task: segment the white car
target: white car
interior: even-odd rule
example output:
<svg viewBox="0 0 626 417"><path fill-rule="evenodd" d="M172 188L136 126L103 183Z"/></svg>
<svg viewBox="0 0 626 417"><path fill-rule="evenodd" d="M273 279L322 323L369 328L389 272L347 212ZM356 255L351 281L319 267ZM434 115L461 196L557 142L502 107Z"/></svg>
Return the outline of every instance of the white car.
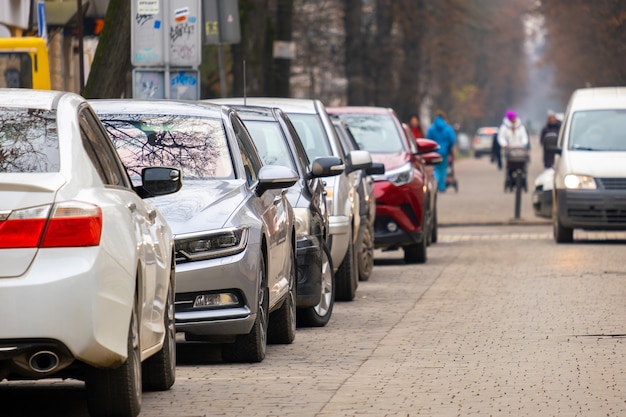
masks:
<svg viewBox="0 0 626 417"><path fill-rule="evenodd" d="M575 91L570 100L559 136L554 178L553 211L554 238L557 243L572 243L574 229L617 230L626 230L626 171L623 164L626 159L626 142L624 134L626 130L626 87L607 87L582 89Z"/></svg>
<svg viewBox="0 0 626 417"><path fill-rule="evenodd" d="M174 280L173 240L171 231L161 215L141 198L176 192L181 187L180 170L162 167L149 168L142 172L143 185L134 187L96 115L84 99L76 94L50 91L0 89L0 317L0 379L84 378L90 415L136 416L141 409L141 389L168 390L175 381Z"/></svg>

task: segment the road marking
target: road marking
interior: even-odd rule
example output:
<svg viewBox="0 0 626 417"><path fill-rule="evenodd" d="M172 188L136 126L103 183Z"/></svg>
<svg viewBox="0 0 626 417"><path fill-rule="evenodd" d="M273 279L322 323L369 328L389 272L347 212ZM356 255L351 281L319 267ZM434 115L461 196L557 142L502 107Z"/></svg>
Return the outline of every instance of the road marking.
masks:
<svg viewBox="0 0 626 417"><path fill-rule="evenodd" d="M450 234L440 233L439 241L445 243L471 241L486 241L509 240L552 240L553 236L550 231L545 233L510 233L488 234L473 233L463 234ZM574 234L574 240L579 241L626 240L626 232L613 232L576 230Z"/></svg>

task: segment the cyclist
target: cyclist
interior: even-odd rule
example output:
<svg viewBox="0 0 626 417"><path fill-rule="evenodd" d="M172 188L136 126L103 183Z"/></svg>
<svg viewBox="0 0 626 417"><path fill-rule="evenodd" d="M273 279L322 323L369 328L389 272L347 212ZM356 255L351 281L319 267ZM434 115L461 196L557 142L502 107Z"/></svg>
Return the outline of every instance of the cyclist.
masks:
<svg viewBox="0 0 626 417"><path fill-rule="evenodd" d="M505 154L507 165L505 183L505 191L508 189L512 191L514 185L513 174L517 169L522 169L523 175L523 187L527 192L526 175L526 164L528 156L529 140L527 132L519 117L513 110L508 110L499 129L497 140Z"/></svg>

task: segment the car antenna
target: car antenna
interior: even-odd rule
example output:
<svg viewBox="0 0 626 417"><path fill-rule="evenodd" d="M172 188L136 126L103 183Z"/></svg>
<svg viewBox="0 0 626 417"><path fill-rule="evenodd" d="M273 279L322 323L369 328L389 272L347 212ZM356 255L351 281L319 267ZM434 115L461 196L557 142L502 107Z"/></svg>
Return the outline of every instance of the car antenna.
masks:
<svg viewBox="0 0 626 417"><path fill-rule="evenodd" d="M247 106L247 90L246 71L246 61L244 58L243 63L243 84L244 102L244 106Z"/></svg>

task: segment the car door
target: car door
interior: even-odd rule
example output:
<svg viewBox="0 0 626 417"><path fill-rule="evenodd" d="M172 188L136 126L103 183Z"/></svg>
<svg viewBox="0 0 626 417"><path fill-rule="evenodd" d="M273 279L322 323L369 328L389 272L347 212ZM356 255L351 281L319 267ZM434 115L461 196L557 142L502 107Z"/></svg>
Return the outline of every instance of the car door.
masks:
<svg viewBox="0 0 626 417"><path fill-rule="evenodd" d="M79 114L79 123L83 145L105 185L100 197L103 211L103 241L111 235L109 249L117 252L119 248L114 241L127 240L133 245L132 250L125 253L116 253L116 259L121 259L128 271L129 277L138 278L138 283L132 283L132 289L138 284L137 293L139 297L141 345L142 351L159 343L164 331L163 312L167 294L167 281L163 279L164 272L169 270L167 248L162 247L157 237L161 230L155 209L143 201L133 190L128 177L107 135L94 114L89 107L83 106Z"/></svg>
<svg viewBox="0 0 626 417"><path fill-rule="evenodd" d="M287 222L286 199L282 190L267 190L260 196L252 196L252 203L263 222L268 240L267 255L267 272L268 286L270 290L270 307L271 309L287 290L281 281L286 279L286 267L289 257ZM231 115L230 119L242 157L245 171L252 173L257 179L259 174L262 164L255 147L244 126L237 117Z"/></svg>

